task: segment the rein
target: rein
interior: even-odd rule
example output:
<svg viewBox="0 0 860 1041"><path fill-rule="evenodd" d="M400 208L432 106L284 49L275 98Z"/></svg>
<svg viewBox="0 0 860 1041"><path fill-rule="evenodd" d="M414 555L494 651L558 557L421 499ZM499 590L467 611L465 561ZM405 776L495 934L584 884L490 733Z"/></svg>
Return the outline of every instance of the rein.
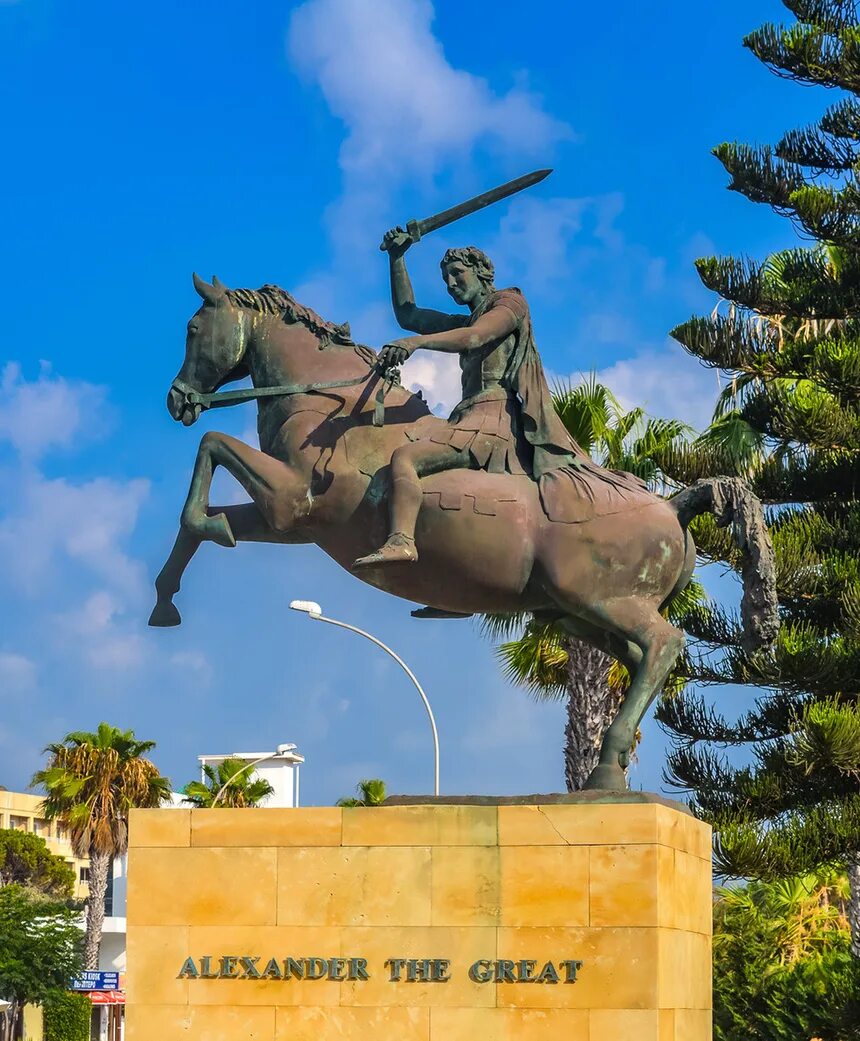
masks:
<svg viewBox="0 0 860 1041"><path fill-rule="evenodd" d="M190 407L199 406L201 411L213 408L225 407L263 398L289 396L357 386L369 380L378 370L374 369L369 373L353 379L303 384L289 384L270 387L254 388L246 388L220 392L202 392L196 390L177 377L173 382L172 389L177 390L184 397L184 404ZM384 425L385 406L385 397L392 387L400 383L399 371L395 369L386 369L383 375L375 397L373 420L373 425L380 427Z"/></svg>

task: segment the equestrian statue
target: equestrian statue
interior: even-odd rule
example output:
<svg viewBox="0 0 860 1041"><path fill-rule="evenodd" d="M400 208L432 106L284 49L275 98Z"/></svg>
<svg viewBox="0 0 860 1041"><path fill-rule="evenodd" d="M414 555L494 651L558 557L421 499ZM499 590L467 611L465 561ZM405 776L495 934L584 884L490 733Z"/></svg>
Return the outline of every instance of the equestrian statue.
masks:
<svg viewBox="0 0 860 1041"><path fill-rule="evenodd" d="M205 409L256 400L259 450L227 434L209 431L201 440L176 542L156 581L157 600L149 624L168 627L181 622L173 600L186 567L204 540L233 548L238 541L316 544L362 581L419 605L417 617L465 617L477 613L531 612L552 621L622 661L632 678L622 706L608 730L587 788L625 789L625 769L639 723L684 647L684 636L660 611L691 579L697 552L686 525L698 513L713 512L721 525L731 524L745 558L743 620L749 647L770 643L776 630L773 558L760 504L740 480L720 477L701 481L667 500L651 493L637 477L600 468L572 439L556 413L535 343L528 303L519 288L496 289L491 258L474 246L447 250L441 262L442 277L453 301L468 310L453 314L417 307L405 261L406 251L427 233L543 179L550 171L537 171L440 214L387 232L380 248L388 254L393 308L399 325L413 334L386 344L379 353L352 340L348 326L327 321L275 285L239 290L193 276L202 305L188 322L185 360L167 396L172 418L191 426ZM459 354L463 396L447 420L432 415L422 397L399 386L398 367L420 349ZM222 466L244 487L252 502L221 507L208 504L215 467ZM250 376L252 388L221 391L222 386Z"/></svg>

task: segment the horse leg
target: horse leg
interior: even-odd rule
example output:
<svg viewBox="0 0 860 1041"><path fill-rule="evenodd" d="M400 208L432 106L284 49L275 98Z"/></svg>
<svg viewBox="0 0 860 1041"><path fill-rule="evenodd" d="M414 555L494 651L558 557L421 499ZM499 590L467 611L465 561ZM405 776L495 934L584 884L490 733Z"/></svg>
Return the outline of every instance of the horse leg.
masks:
<svg viewBox="0 0 860 1041"><path fill-rule="evenodd" d="M180 529L168 558L158 575L155 582L157 600L148 621L149 626L162 627L178 626L181 622L181 615L173 603L173 597L179 590L183 573L203 540L180 527Z"/></svg>
<svg viewBox="0 0 860 1041"><path fill-rule="evenodd" d="M598 763L585 785L589 788L624 790L626 786L624 770L627 765L637 729L646 711L661 689L684 645L684 635L662 617L653 601L633 597L619 597L588 607L589 621L611 633L624 644L631 645L641 653L641 659L635 664L637 654L628 650L632 681L619 711L604 736Z"/></svg>
<svg viewBox="0 0 860 1041"><path fill-rule="evenodd" d="M303 540L287 534L295 521L307 515L310 505L308 484L288 465L228 435L210 432L201 441L187 500L182 515L181 527L170 555L156 580L157 602L150 618L151 626L172 626L180 624L181 616L172 601L179 589L182 575L201 543L208 539L229 547L235 546L237 541L285 542ZM255 502L232 507L212 508L207 505L214 468L222 464L242 485Z"/></svg>
<svg viewBox="0 0 860 1041"><path fill-rule="evenodd" d="M642 651L640 647L628 640L622 638L607 630L586 622L581 617L563 616L558 623L572 636L582 639L608 654L624 664L632 676L642 661Z"/></svg>
<svg viewBox="0 0 860 1041"><path fill-rule="evenodd" d="M180 528L172 550L155 582L157 601L149 620L149 625L159 627L175 626L181 624L181 617L172 599L179 592L183 573L204 539ZM237 541L276 542L286 541L285 537L274 531L254 503L210 508L213 514L224 513Z"/></svg>
<svg viewBox="0 0 860 1041"><path fill-rule="evenodd" d="M566 748L565 765L567 782L577 790L582 788L597 764L602 743L608 729L621 707L624 691L601 689L599 682L595 689L581 690L574 703L568 703L568 713L583 713L578 725L571 719L569 726L575 726L576 734L571 736L576 748L575 753L571 747ZM617 636L611 632L584 621L581 617L567 615L557 620L559 627L576 640L580 649L570 648L575 655L580 655L582 644L587 644L622 663L632 677L642 661L642 651L638 646ZM578 663L575 658L570 664L570 668L576 669ZM574 761L568 758L573 753Z"/></svg>
<svg viewBox="0 0 860 1041"><path fill-rule="evenodd" d="M226 515L223 511L215 513L208 508L208 498L215 467L222 466L245 488L267 522L277 531L285 531L298 519L307 515L310 505L308 484L287 464L229 435L209 431L201 440L188 495L182 514L181 523L184 530L203 540L210 540L230 548L236 546L236 539Z"/></svg>

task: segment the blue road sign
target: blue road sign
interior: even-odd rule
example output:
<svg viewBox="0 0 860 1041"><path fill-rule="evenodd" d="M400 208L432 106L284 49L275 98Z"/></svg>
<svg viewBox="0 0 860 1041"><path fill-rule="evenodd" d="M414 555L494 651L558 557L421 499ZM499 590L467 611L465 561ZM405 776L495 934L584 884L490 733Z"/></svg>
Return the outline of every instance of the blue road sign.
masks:
<svg viewBox="0 0 860 1041"><path fill-rule="evenodd" d="M119 989L119 973L114 971L103 972L99 971L84 971L80 976L72 980L69 989L77 991L88 991L115 990Z"/></svg>

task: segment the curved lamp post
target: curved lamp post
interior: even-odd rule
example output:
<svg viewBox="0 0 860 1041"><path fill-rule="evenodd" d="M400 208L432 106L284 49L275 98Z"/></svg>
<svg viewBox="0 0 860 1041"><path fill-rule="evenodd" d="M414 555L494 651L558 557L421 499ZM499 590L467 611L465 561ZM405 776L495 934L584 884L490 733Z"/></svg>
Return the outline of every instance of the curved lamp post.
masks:
<svg viewBox="0 0 860 1041"><path fill-rule="evenodd" d="M260 763L273 758L284 755L295 747L294 745L278 745L275 754L269 753L245 765L242 769L238 771L222 785L212 801L211 808L215 808L217 804L224 792L235 780L238 776L247 770L252 769ZM239 759L241 762L241 757L235 755L226 757L224 759Z"/></svg>
<svg viewBox="0 0 860 1041"><path fill-rule="evenodd" d="M401 667L411 680L418 691L427 713L431 725L434 748L434 795L439 796L439 742L437 729L433 713L428 699L423 689L412 671L400 657L390 648L381 641L364 630L346 623L324 616L320 605L316 602L300 600L293 600L290 604L290 608L306 614L312 619L325 622L350 631L366 638L389 654Z"/></svg>

